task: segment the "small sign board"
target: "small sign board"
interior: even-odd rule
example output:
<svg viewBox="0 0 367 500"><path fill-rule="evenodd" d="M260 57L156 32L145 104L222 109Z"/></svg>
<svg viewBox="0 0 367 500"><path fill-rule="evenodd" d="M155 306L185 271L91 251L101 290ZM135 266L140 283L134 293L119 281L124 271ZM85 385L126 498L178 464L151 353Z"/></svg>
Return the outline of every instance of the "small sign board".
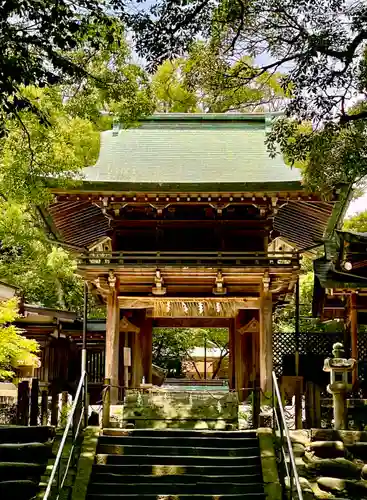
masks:
<svg viewBox="0 0 367 500"><path fill-rule="evenodd" d="M131 366L131 349L128 347L124 347L124 367Z"/></svg>

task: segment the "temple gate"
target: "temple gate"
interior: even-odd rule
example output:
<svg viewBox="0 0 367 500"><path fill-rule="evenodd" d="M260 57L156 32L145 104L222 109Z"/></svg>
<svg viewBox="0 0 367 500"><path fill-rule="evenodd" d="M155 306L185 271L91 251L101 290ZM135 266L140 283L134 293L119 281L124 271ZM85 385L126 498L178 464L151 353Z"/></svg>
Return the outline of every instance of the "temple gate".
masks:
<svg viewBox="0 0 367 500"><path fill-rule="evenodd" d="M338 225L345 202L344 190L338 192L327 202L304 190L298 170L287 168L280 158L270 159L265 146L265 133L272 119L262 114L165 114L144 118L137 128L102 132L100 157L95 166L86 168L83 180L73 189L52 185L55 201L43 214L54 237L77 254L79 274L87 281L90 292L99 295L106 305L105 376L112 382L111 401L118 401L118 387L139 387L142 381L152 382L152 329L155 323L169 326L209 324L228 327L230 351L229 384L244 399L250 387L259 386L265 393L270 392L273 363L272 340L272 315L274 308L290 299L298 278L300 254L314 247Z"/></svg>

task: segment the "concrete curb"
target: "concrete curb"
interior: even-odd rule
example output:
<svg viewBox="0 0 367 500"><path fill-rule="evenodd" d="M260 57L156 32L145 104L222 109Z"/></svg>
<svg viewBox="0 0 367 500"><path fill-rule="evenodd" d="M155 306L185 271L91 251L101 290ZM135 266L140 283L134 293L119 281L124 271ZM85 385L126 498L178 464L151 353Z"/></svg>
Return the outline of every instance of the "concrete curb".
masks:
<svg viewBox="0 0 367 500"><path fill-rule="evenodd" d="M78 464L77 472L72 492L72 500L85 500L88 486L96 453L97 446L100 433L100 427L91 427L86 428L83 433L84 437Z"/></svg>
<svg viewBox="0 0 367 500"><path fill-rule="evenodd" d="M257 428L257 434L259 441L260 454L265 496L267 500L282 500L282 488L279 479L276 456L274 444L274 438L272 430L268 428Z"/></svg>

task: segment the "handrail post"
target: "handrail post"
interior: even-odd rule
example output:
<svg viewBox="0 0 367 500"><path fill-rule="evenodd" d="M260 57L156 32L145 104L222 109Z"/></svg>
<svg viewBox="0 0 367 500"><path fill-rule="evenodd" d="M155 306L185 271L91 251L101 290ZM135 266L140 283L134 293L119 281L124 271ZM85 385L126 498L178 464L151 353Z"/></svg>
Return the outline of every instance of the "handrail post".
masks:
<svg viewBox="0 0 367 500"><path fill-rule="evenodd" d="M283 457L287 471L287 475L289 479L289 496L290 500L294 499L293 492L293 482L294 484L298 500L303 500L303 496L297 469L290 436L286 420L280 392L275 372L273 370L272 375L274 395L277 399L277 406L279 406L279 418L276 412L275 415L278 428L279 428ZM289 461L289 468L285 462L286 458L286 449L284 445L284 436L287 445ZM273 404L273 409L275 405Z"/></svg>
<svg viewBox="0 0 367 500"><path fill-rule="evenodd" d="M108 428L110 423L110 380L109 378L105 378L104 383L103 396L102 401L103 401L102 422L102 427L104 428Z"/></svg>

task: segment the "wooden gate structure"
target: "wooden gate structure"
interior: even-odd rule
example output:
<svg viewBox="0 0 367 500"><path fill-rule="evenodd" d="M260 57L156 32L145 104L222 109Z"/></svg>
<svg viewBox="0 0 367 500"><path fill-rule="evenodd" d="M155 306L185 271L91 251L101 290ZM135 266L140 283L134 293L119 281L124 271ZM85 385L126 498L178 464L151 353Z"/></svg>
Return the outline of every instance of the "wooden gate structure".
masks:
<svg viewBox="0 0 367 500"><path fill-rule="evenodd" d="M89 290L100 295L106 305L105 376L112 381L111 402L117 402L117 386L139 387L143 378L149 383L152 379L152 325L228 327L230 350L229 387L238 390L241 400L246 396L246 388L259 385L264 392L271 391L272 353L272 314L275 306L289 300L299 273L299 255L322 243L323 237L333 231L341 219L346 200L345 189L340 189L329 201L322 201L318 195L304 190L298 170L287 167L280 157L271 159L266 151L265 135L272 118L261 114L158 114L141 120L139 127L103 132L101 136L101 151L96 165L84 169L82 181L70 188L61 187L55 182L50 186L55 200L44 212L46 222L55 239L74 251L78 259L78 273L87 281Z"/></svg>

